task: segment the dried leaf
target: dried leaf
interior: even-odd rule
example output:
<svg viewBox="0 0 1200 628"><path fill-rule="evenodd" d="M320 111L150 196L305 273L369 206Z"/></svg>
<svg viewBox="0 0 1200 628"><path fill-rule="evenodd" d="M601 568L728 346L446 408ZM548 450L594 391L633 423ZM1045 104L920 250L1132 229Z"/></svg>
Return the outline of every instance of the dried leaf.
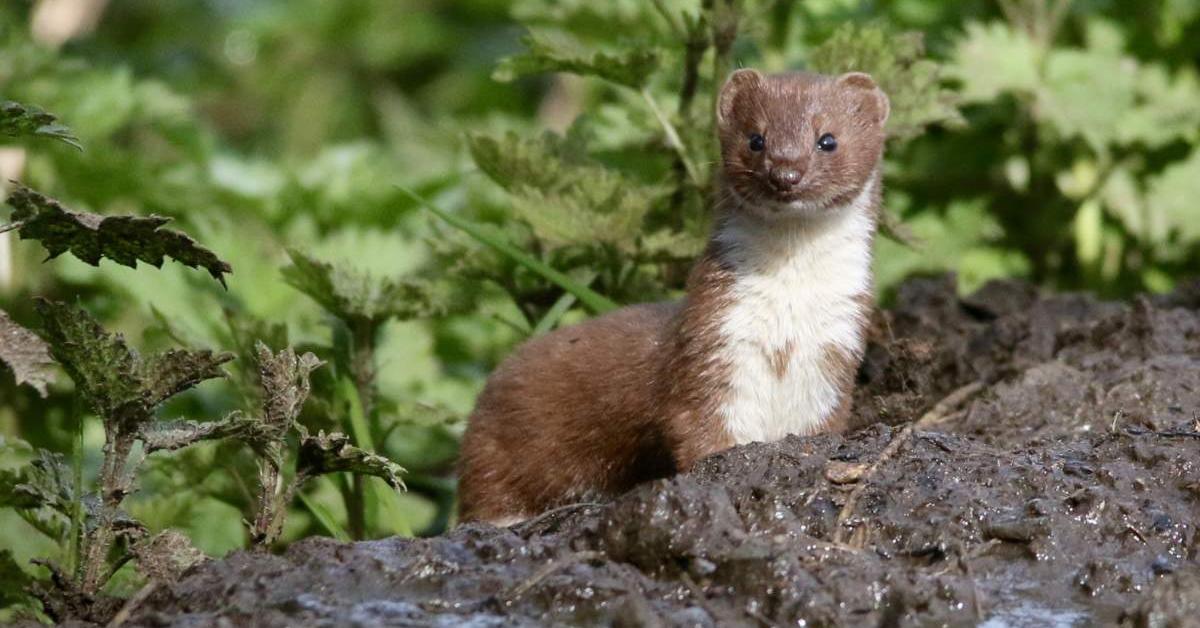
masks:
<svg viewBox="0 0 1200 628"><path fill-rule="evenodd" d="M403 320L441 316L457 309L456 295L444 285L413 278L379 279L366 274L318 260L296 250L288 250L293 264L282 271L287 282L314 300L330 313L344 320L380 323L391 318Z"/></svg>
<svg viewBox="0 0 1200 628"><path fill-rule="evenodd" d="M47 384L53 380L52 362L48 347L37 335L15 323L4 311L0 310L0 361L4 362L14 372L16 384L27 384L37 390L43 398L47 396Z"/></svg>
<svg viewBox="0 0 1200 628"><path fill-rule="evenodd" d="M168 529L134 544L130 549L137 561L136 568L145 578L165 583L174 583L189 569L208 560L207 556L193 545L188 537L177 531Z"/></svg>
<svg viewBox="0 0 1200 628"><path fill-rule="evenodd" d="M522 43L528 48L525 52L502 59L492 76L497 80L507 82L522 76L551 72L567 72L587 76L594 76L635 89L640 88L659 66L659 55L652 49L639 46L631 46L610 52L593 50L563 33L544 31L536 31L522 37Z"/></svg>
<svg viewBox="0 0 1200 628"><path fill-rule="evenodd" d="M175 395L189 389L206 380L224 377L221 365L233 359L232 354L224 353L216 354L208 350L169 350L164 353L155 354L144 360L141 367L142 379L146 386L147 404L155 406Z"/></svg>
<svg viewBox="0 0 1200 628"><path fill-rule="evenodd" d="M225 419L218 421L201 422L189 420L183 420L143 423L138 430L138 438L143 441L147 453L164 450L173 451L204 440L213 440L231 437L249 439L255 432L255 424L238 413L234 413Z"/></svg>
<svg viewBox="0 0 1200 628"><path fill-rule="evenodd" d="M314 436L308 434L301 427L301 440L297 463L297 476L305 479L323 474L342 472L347 472L378 477L382 479L395 489L403 489L404 485L399 476L406 471L401 466L383 457L352 446L347 435L339 433L326 434L323 430Z"/></svg>
<svg viewBox="0 0 1200 628"><path fill-rule="evenodd" d="M38 136L56 139L76 148L82 151L82 146L77 138L69 128L59 123L54 115L44 111L37 107L10 101L0 102L0 135L9 137Z"/></svg>
<svg viewBox="0 0 1200 628"><path fill-rule="evenodd" d="M208 350L196 351L173 350L143 359L127 346L121 335L109 333L85 311L68 304L39 299L36 307L45 321L45 336L52 354L74 380L80 393L96 413L108 420L136 424L149 421L154 408L168 398L205 380L224 376L218 366L232 359L231 353L214 354Z"/></svg>
<svg viewBox="0 0 1200 628"><path fill-rule="evenodd" d="M171 220L165 217L107 216L69 210L58 202L19 184L11 193L7 201L15 210L12 219L21 238L39 240L53 258L69 251L82 261L96 267L102 258L136 269L138 260L160 268L166 256L190 267L205 269L224 286L224 274L233 272L230 265L183 233L160 228Z"/></svg>
<svg viewBox="0 0 1200 628"><path fill-rule="evenodd" d="M273 440L282 440L287 431L292 428L301 411L310 391L310 373L323 364L314 354L308 353L298 356L290 346L276 354L260 341L256 346L259 362L261 385L264 393L262 422Z"/></svg>

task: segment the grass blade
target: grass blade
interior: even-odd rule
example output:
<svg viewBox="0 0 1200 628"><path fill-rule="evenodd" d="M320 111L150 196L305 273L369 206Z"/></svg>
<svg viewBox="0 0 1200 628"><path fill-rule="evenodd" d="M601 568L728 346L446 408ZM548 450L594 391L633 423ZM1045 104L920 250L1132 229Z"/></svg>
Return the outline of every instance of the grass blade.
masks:
<svg viewBox="0 0 1200 628"><path fill-rule="evenodd" d="M557 300L531 331L530 335L535 337L548 333L554 329L563 317L577 301L576 296L570 292L566 292ZM597 275L593 270L582 284L586 286L590 284Z"/></svg>
<svg viewBox="0 0 1200 628"><path fill-rule="evenodd" d="M586 307L594 313L599 314L616 309L618 304L585 286L507 242L486 232L470 222L443 210L411 190L402 186L396 186L407 196L442 220L484 245L510 258L515 262L540 275L575 296Z"/></svg>
<svg viewBox="0 0 1200 628"><path fill-rule="evenodd" d="M327 532L329 532L336 540L344 542L349 542L351 538L348 532L342 526L338 524L331 512L323 505L310 498L303 492L297 490L297 495L302 503ZM327 482L326 478L320 478L319 482Z"/></svg>

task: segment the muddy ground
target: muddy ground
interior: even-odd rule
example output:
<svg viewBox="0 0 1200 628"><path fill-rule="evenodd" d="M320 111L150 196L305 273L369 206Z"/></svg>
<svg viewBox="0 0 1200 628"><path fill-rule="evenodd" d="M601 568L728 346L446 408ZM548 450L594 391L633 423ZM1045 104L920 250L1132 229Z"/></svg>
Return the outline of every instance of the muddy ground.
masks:
<svg viewBox="0 0 1200 628"><path fill-rule="evenodd" d="M317 538L294 545L281 557L240 553L194 568L179 583L158 589L136 609L127 625L268 625L522 626L564 624L636 626L880 625L885 626L965 625L1014 626L1072 625L1196 626L1200 618L1200 285L1122 305L1077 295L1042 297L1021 282L995 282L965 300L956 297L952 279L914 280L903 286L894 309L878 316L856 399L857 432L741 447L709 458L690 474L642 486L612 503L565 508L508 530L473 524L429 540L393 539L347 545Z"/></svg>

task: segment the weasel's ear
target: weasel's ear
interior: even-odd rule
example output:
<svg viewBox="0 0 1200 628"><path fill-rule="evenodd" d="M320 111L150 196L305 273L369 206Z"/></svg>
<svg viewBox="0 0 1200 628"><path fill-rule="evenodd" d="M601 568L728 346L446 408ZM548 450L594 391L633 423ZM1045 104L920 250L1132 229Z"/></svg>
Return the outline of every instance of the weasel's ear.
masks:
<svg viewBox="0 0 1200 628"><path fill-rule="evenodd" d="M717 118L718 124L724 124L732 115L738 94L757 89L763 79L762 74L752 69L740 69L733 72L727 79L720 92L717 105Z"/></svg>
<svg viewBox="0 0 1200 628"><path fill-rule="evenodd" d="M863 99L867 109L873 113L876 121L881 125L885 124L890 114L890 102L887 96L869 75L861 72L851 72L839 76L836 82L838 86L862 93L868 98Z"/></svg>

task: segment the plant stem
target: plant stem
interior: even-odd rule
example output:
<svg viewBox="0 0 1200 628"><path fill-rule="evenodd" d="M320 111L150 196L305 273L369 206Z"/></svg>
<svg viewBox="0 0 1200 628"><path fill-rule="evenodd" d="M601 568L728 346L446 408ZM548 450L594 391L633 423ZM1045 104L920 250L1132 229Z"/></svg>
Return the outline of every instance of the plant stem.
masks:
<svg viewBox="0 0 1200 628"><path fill-rule="evenodd" d="M366 429L353 429L356 445L370 451L375 451L371 436L371 431L375 425L374 408L376 370L375 365L375 347L378 325L376 321L366 319L349 322L353 346L350 361L350 368L359 407L351 410L366 419ZM349 531L354 539L365 539L366 527L366 491L364 477L358 474L353 474L351 481L349 498L347 502Z"/></svg>
<svg viewBox="0 0 1200 628"><path fill-rule="evenodd" d="M115 538L113 523L120 505L129 489L125 475L125 464L136 438L119 427L106 430L106 441L100 481L101 500L100 511L97 516L98 524L92 532L86 535L84 546L83 575L80 590L86 594L94 594L102 587L107 574L106 560Z"/></svg>
<svg viewBox="0 0 1200 628"><path fill-rule="evenodd" d="M282 453L279 443L271 443L258 463L259 473L259 483L258 506L252 528L252 545L255 550L264 551L274 543L282 526L279 517L279 507L281 502L279 494L280 469L276 461L281 459Z"/></svg>

